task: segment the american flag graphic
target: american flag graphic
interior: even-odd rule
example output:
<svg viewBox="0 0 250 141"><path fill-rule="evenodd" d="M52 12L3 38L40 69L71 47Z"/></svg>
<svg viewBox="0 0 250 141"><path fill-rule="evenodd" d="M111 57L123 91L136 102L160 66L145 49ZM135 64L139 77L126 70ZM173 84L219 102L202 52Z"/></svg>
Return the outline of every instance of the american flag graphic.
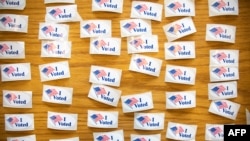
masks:
<svg viewBox="0 0 250 141"><path fill-rule="evenodd" d="M49 66L48 66L44 68L43 67L42 71L45 75L49 76L55 69L53 67Z"/></svg>
<svg viewBox="0 0 250 141"><path fill-rule="evenodd" d="M96 123L99 121L103 120L105 118L100 114L93 114L92 116L91 114L91 119Z"/></svg>
<svg viewBox="0 0 250 141"><path fill-rule="evenodd" d="M149 9L147 5L145 4L140 4L134 7L138 13L140 13L145 11Z"/></svg>
<svg viewBox="0 0 250 141"><path fill-rule="evenodd" d="M174 126L169 129L176 135L184 132L184 129L180 126L176 127L178 126Z"/></svg>
<svg viewBox="0 0 250 141"><path fill-rule="evenodd" d="M228 108L228 106L226 102L220 101L216 101L215 104L218 109L218 110L226 108Z"/></svg>
<svg viewBox="0 0 250 141"><path fill-rule="evenodd" d="M168 50L174 55L176 55L176 53L182 50L182 47L179 45L173 45L169 47Z"/></svg>
<svg viewBox="0 0 250 141"><path fill-rule="evenodd" d="M96 77L98 79L102 77L107 76L107 73L103 70L95 70L93 73Z"/></svg>
<svg viewBox="0 0 250 141"><path fill-rule="evenodd" d="M7 16L6 17L2 17L0 20L3 25L6 26L6 24L13 22L14 21L10 18L12 17Z"/></svg>
<svg viewBox="0 0 250 141"><path fill-rule="evenodd" d="M147 138L146 140L143 136L142 138L137 138L134 140L132 141L147 141Z"/></svg>
<svg viewBox="0 0 250 141"><path fill-rule="evenodd" d="M226 3L222 0L220 0L212 4L212 7L218 10L219 10L225 6L226 6Z"/></svg>
<svg viewBox="0 0 250 141"><path fill-rule="evenodd" d="M100 135L102 136L98 136L96 139L99 141L109 141L110 139L111 138L107 135Z"/></svg>
<svg viewBox="0 0 250 141"><path fill-rule="evenodd" d="M214 27L209 30L215 37L220 34L224 32L225 31L221 28L223 27Z"/></svg>
<svg viewBox="0 0 250 141"><path fill-rule="evenodd" d="M126 100L125 101L124 103L127 104L131 109L132 107L132 106L136 104L138 102L140 102L135 98L134 97Z"/></svg>
<svg viewBox="0 0 250 141"><path fill-rule="evenodd" d="M98 27L93 23L90 23L85 25L84 24L83 29L84 29L89 33L95 29L96 28Z"/></svg>
<svg viewBox="0 0 250 141"><path fill-rule="evenodd" d="M53 9L48 13L55 18L59 15L63 13L63 12L60 8L57 8Z"/></svg>
<svg viewBox="0 0 250 141"><path fill-rule="evenodd" d="M214 91L213 92L219 96L219 94L226 90L226 88L222 85L218 85L220 86L216 86L210 90Z"/></svg>
<svg viewBox="0 0 250 141"><path fill-rule="evenodd" d="M170 33L176 35L178 31L182 28L182 26L178 24L176 24L172 26L168 29L169 34Z"/></svg>
<svg viewBox="0 0 250 141"><path fill-rule="evenodd" d="M142 48L142 44L144 43L143 39L139 38L138 38L136 39L135 39L131 41L130 40L130 44L136 48L137 50L139 46L140 47Z"/></svg>
<svg viewBox="0 0 250 141"><path fill-rule="evenodd" d="M169 3L168 8L174 12L178 9L182 7L182 5L178 2L174 2L170 4Z"/></svg>
<svg viewBox="0 0 250 141"><path fill-rule="evenodd" d="M7 120L10 125L13 126L14 124L19 122L19 119L18 118L14 116L15 117L9 117Z"/></svg>
<svg viewBox="0 0 250 141"><path fill-rule="evenodd" d="M6 44L0 44L0 51L2 55L5 51L6 51L10 49L8 45Z"/></svg>
<svg viewBox="0 0 250 141"><path fill-rule="evenodd" d="M139 116L141 117L137 118L137 120L143 127L144 125L145 124L146 124L150 122L151 121L150 117L146 116Z"/></svg>
<svg viewBox="0 0 250 141"><path fill-rule="evenodd" d="M104 88L100 87L95 87L94 90L96 94L96 95L100 95L107 94L106 90Z"/></svg>
<svg viewBox="0 0 250 141"><path fill-rule="evenodd" d="M172 95L172 96L168 98L171 102L175 104L181 101L182 99L183 101L183 97L181 95L177 94L178 95Z"/></svg>
<svg viewBox="0 0 250 141"><path fill-rule="evenodd" d="M95 1L99 6L103 5L103 4L108 2L110 0L95 0Z"/></svg>
<svg viewBox="0 0 250 141"><path fill-rule="evenodd" d="M97 49L101 47L103 47L109 44L107 43L103 40L96 40L95 42L94 40L94 45Z"/></svg>
<svg viewBox="0 0 250 141"><path fill-rule="evenodd" d="M212 56L219 62L222 60L227 58L227 55L223 52L219 53L215 54L217 55Z"/></svg>
<svg viewBox="0 0 250 141"><path fill-rule="evenodd" d="M169 72L171 76L175 79L177 77L182 75L184 73L179 69L171 69Z"/></svg>
<svg viewBox="0 0 250 141"><path fill-rule="evenodd" d="M54 31L54 29L50 24L49 26L45 26L41 29L45 35L46 35Z"/></svg>
<svg viewBox="0 0 250 141"><path fill-rule="evenodd" d="M17 97L14 93L9 93L5 95L5 97L9 102L10 104L13 100L17 99Z"/></svg>
<svg viewBox="0 0 250 141"><path fill-rule="evenodd" d="M217 68L213 70L213 74L214 73L219 77L228 71L227 70L227 69L223 67L219 67L221 68Z"/></svg>
<svg viewBox="0 0 250 141"><path fill-rule="evenodd" d="M5 74L9 76L10 74L16 71L16 69L12 66L10 66L5 68L4 67L3 71Z"/></svg>
<svg viewBox="0 0 250 141"><path fill-rule="evenodd" d="M136 64L139 69L141 66L144 66L148 64L148 63L145 58L139 58L135 59Z"/></svg>
<svg viewBox="0 0 250 141"><path fill-rule="evenodd" d="M213 136L217 136L216 135L220 136L220 134L224 132L223 131L220 127L213 127L209 129L209 130Z"/></svg>
<svg viewBox="0 0 250 141"><path fill-rule="evenodd" d="M56 124L57 123L63 120L63 118L59 115L54 115L50 117L50 119L54 124L55 126Z"/></svg>
<svg viewBox="0 0 250 141"><path fill-rule="evenodd" d="M132 32L130 31L137 27L137 24L134 22L130 22L126 23L124 26L123 24L123 28L130 32Z"/></svg>
<svg viewBox="0 0 250 141"><path fill-rule="evenodd" d="M44 45L44 49L48 52L53 52L54 50L55 48L56 50L56 45L54 43L51 43Z"/></svg>
<svg viewBox="0 0 250 141"><path fill-rule="evenodd" d="M49 89L45 90L45 91L49 98L50 98L58 94L58 91L55 89Z"/></svg>

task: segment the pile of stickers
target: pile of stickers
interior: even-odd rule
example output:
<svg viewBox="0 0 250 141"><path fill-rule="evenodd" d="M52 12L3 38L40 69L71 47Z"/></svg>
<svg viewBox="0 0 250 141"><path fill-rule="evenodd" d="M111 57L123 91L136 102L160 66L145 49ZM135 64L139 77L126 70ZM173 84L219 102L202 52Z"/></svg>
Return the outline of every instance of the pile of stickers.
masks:
<svg viewBox="0 0 250 141"><path fill-rule="evenodd" d="M163 7L165 11L165 17L170 17L179 16L183 18L163 26L163 30L168 41L164 44L165 52L165 60L191 59L195 59L195 41L174 41L176 40L195 33L196 29L192 18L195 14L195 0L164 0L164 5L155 2L137 1L132 1L130 19L120 20L120 27L121 37L126 37L128 54L132 54L128 70L148 75L159 77L162 65L162 60L141 54L152 52L159 52L158 35L152 35L151 21L161 22ZM113 37L112 36L112 20L83 20L77 11L77 7L74 0L45 0L44 4L53 3L67 3L71 5L50 6L46 7L45 22L39 23L39 32L38 39L42 41L41 48L41 57L67 58L71 58L71 41L68 41L69 33L69 25L61 23L72 22L80 22L80 38L90 38L90 45L89 54L115 55L119 57L121 49L121 38ZM152 96L152 92L148 91L143 93L121 96L121 91L112 87L119 87L122 76L122 70L114 68L92 65L90 69L89 81L91 85L88 96L89 98L116 108L121 98L123 112L126 113L134 112L134 129L143 130L164 130L165 113L143 113L142 111L154 108ZM209 112L234 120L236 119L240 105L225 99L237 98L237 81L239 78L239 50L227 50L210 50L210 82L226 81L228 82L209 83L209 100L212 100L209 110ZM173 65L166 65L165 78L165 82L189 85L195 85L196 72L196 68L184 66L178 66ZM102 111L88 110L87 116L87 126L95 128L118 128L118 111ZM41 82L70 78L70 71L68 61L55 62L39 65L39 69ZM166 109L196 108L196 90L191 91L182 91L166 92ZM47 120L47 128L58 130L77 130L78 114L72 113L61 113L48 111ZM47 85L43 85L43 90L42 101L51 103L72 105L73 88ZM236 27L231 25L217 24L207 24L206 29L206 41L215 41L231 43L235 43L235 39ZM20 63L16 64L1 64L1 75L2 81L31 80L30 63ZM14 108L32 108L32 91L23 91L3 90L3 106ZM21 131L34 130L34 114L5 114L5 131ZM197 125L192 125L173 122L169 121L166 131L166 138L177 140L185 140L194 141L196 136ZM27 33L28 21L28 16L11 14L0 14L0 31L7 31ZM238 15L238 0L208 0L209 4L209 16ZM25 51L24 42L20 41L0 41L0 59L25 59ZM92 11L123 13L123 0L92 0ZM122 129L108 132L96 132L92 134L95 141L124 140L124 134ZM206 124L205 140L223 140L223 125L217 124ZM26 4L26 0L1 0L0 9L10 9L23 10ZM161 141L161 133L148 135L131 134L131 141ZM30 140L35 141L37 136L34 135L19 137L8 137L8 141L17 139L26 141ZM79 137L67 138L68 141L80 141ZM49 140L51 141L61 141L60 140Z"/></svg>

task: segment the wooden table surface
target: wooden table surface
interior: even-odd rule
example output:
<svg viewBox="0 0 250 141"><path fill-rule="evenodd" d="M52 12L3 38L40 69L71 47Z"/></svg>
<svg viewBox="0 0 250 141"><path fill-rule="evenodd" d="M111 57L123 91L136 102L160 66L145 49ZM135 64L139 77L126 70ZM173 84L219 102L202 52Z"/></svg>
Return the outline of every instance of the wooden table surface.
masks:
<svg viewBox="0 0 250 141"><path fill-rule="evenodd" d="M239 16L230 16L208 17L208 0L195 0L196 15L193 19L197 32L189 36L182 38L176 41L195 41L196 47L196 58L185 60L165 60L164 55L164 43L168 41L161 27L182 17L165 18L163 13L162 22L152 21L152 33L158 35L159 41L159 52L155 53L147 53L143 54L163 60L160 76L156 77L134 72L128 71L131 55L127 51L126 38L122 38L121 56L89 55L89 38L80 38L80 22L66 23L70 26L69 37L69 41L72 41L72 55L70 59L41 58L41 40L38 40L38 31L39 23L45 21L45 7L60 4L49 4L45 5L43 0L26 0L27 4L25 9L21 11L15 10L0 10L0 13L28 15L29 19L28 33L0 32L0 41L25 41L26 55L25 59L16 59L12 60L4 59L0 60L1 64L26 62L31 63L32 78L30 81L0 82L0 91L5 90L25 90L33 92L33 108L29 109L0 108L0 141L6 140L6 137L35 134L38 141L48 141L49 139L64 138L79 136L81 141L89 141L93 140L92 132L110 131L123 129L126 141L130 141L130 134L144 134L161 133L161 140L171 140L166 138L166 129L168 121L190 124L194 124L198 125L196 140L199 141L205 140L205 124L227 124L231 123L240 124L246 124L245 108L250 109L250 92L249 88L250 80L250 67L249 63L250 59L250 42L249 38L250 34L250 14L249 10L250 4L250 0L239 0ZM122 95L129 95L148 91L152 91L153 95L154 108L144 112L160 112L165 113L165 126L164 130L156 131L142 131L133 129L133 113L125 114L122 112L122 108L120 100L117 107L112 107L92 100L87 97L91 84L89 81L90 65L97 65L114 68L122 69L121 85L117 88L122 91ZM234 49L239 50L239 66L238 97L230 100L241 105L236 121L209 113L208 110L211 100L208 100L209 66L209 49ZM124 0L123 14L103 12L91 12L91 0L76 0L78 11L83 20L96 19L108 19L112 20L112 37L120 37L120 20L126 19L130 19L131 4L131 0ZM165 72L165 68L167 64L195 67L197 71L196 81L195 85L184 85L164 82ZM187 90L195 90L197 99L196 108L175 110L165 110L165 91L185 91ZM87 110L94 110L115 111L119 111L119 124L117 129L103 129L91 128L87 126ZM205 41L205 31L207 23L216 23L233 25L237 27L236 34L236 40L235 44L219 42L209 42ZM56 104L49 104L42 101L42 89L44 84L49 85L73 87L73 104L69 106ZM47 128L47 111L71 113L78 113L78 127L77 131L62 131L52 130ZM9 114L12 113L34 113L35 121L35 130L23 132L7 132L4 128L4 114ZM56 80L45 82L41 82L39 72L38 65L48 63L60 61L69 61L71 76L69 79ZM164 4L164 0L158 0L157 3ZM0 98L0 105L2 105L2 95ZM148 0L153 2L155 0Z"/></svg>

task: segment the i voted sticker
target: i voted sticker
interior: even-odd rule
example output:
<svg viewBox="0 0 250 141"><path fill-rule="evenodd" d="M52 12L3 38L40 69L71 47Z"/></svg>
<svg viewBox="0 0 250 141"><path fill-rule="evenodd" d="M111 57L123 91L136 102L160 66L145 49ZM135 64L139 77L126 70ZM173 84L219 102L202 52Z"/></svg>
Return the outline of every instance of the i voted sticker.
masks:
<svg viewBox="0 0 250 141"><path fill-rule="evenodd" d="M236 26L229 25L223 24L207 24L206 27L206 41L215 41L231 43L235 43L236 31Z"/></svg>
<svg viewBox="0 0 250 141"><path fill-rule="evenodd" d="M1 0L0 3L1 3L0 5L0 9L4 9L15 10L23 10L26 6L26 0Z"/></svg>
<svg viewBox="0 0 250 141"><path fill-rule="evenodd" d="M18 63L16 64L2 64L1 67L1 72L2 82L7 81L12 81L27 80L31 80L31 74L30 63Z"/></svg>
<svg viewBox="0 0 250 141"><path fill-rule="evenodd" d="M210 81L213 82L219 81L223 81L238 80L239 78L239 70L238 66L210 66Z"/></svg>
<svg viewBox="0 0 250 141"><path fill-rule="evenodd" d="M21 41L0 41L0 59L24 59L25 57L25 43Z"/></svg>
<svg viewBox="0 0 250 141"><path fill-rule="evenodd" d="M196 107L196 91L181 91L177 92L166 92L166 109L179 109L188 108L192 108Z"/></svg>
<svg viewBox="0 0 250 141"><path fill-rule="evenodd" d="M5 131L27 131L34 130L34 115L32 114L5 114Z"/></svg>
<svg viewBox="0 0 250 141"><path fill-rule="evenodd" d="M32 108L32 91L17 91L7 90L3 90L3 107L16 108Z"/></svg>
<svg viewBox="0 0 250 141"><path fill-rule="evenodd" d="M69 29L69 25L65 24L49 23L40 23L39 26L39 34L38 39L43 40L68 40Z"/></svg>
<svg viewBox="0 0 250 141"><path fill-rule="evenodd" d="M122 13L123 9L123 0L92 0L92 11L102 11L111 12L118 13Z"/></svg>
<svg viewBox="0 0 250 141"><path fill-rule="evenodd" d="M239 50L225 50L219 49L221 50L210 50L210 66L215 65L234 66L238 66L239 64Z"/></svg>
<svg viewBox="0 0 250 141"><path fill-rule="evenodd" d="M94 132L93 135L93 141L103 141L107 140L106 141L110 140L119 141L124 141L124 134L123 130L114 130L116 131L102 132Z"/></svg>
<svg viewBox="0 0 250 141"><path fill-rule="evenodd" d="M8 14L0 14L0 31L5 31L16 32L27 33L28 31L28 16L24 15Z"/></svg>
<svg viewBox="0 0 250 141"><path fill-rule="evenodd" d="M36 135L30 135L26 136L14 137L7 137L7 141L36 141Z"/></svg>
<svg viewBox="0 0 250 141"><path fill-rule="evenodd" d="M148 135L142 134L132 134L130 135L131 141L161 141L161 134L152 134Z"/></svg>
<svg viewBox="0 0 250 141"><path fill-rule="evenodd" d="M165 17L182 16L195 16L195 1L193 0L164 0Z"/></svg>
<svg viewBox="0 0 250 141"><path fill-rule="evenodd" d="M239 5L238 0L208 0L209 10L209 16L213 16L230 15L238 15L239 13Z"/></svg>
<svg viewBox="0 0 250 141"><path fill-rule="evenodd" d="M134 116L134 129L145 130L163 130L164 128L164 120L165 114L163 113L135 113Z"/></svg>
<svg viewBox="0 0 250 141"><path fill-rule="evenodd" d="M118 126L118 112L114 111L100 111L88 110L88 127L103 128L117 128Z"/></svg>
<svg viewBox="0 0 250 141"><path fill-rule="evenodd" d="M205 140L210 141L215 141L213 140L219 141L223 141L224 139L224 125L222 124L206 124L205 133Z"/></svg>
<svg viewBox="0 0 250 141"><path fill-rule="evenodd" d="M229 81L229 82L213 83L209 83L208 86L208 96L209 100L216 100L227 99L236 98L238 94L237 89L238 88L237 85L237 81Z"/></svg>
<svg viewBox="0 0 250 141"><path fill-rule="evenodd" d="M180 42L167 42L164 44L165 50L165 58L166 60L179 59L191 59L195 58L196 54L195 53L195 42L193 41L182 41Z"/></svg>

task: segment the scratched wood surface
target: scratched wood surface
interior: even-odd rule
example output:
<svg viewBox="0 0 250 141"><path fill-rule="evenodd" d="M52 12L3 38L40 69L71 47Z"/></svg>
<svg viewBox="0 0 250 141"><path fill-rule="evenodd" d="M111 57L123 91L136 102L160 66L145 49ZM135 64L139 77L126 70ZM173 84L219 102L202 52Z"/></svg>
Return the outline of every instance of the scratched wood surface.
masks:
<svg viewBox="0 0 250 141"><path fill-rule="evenodd" d="M147 134L160 133L162 140L171 140L166 138L166 129L168 121L190 124L194 124L198 125L196 140L200 141L204 140L205 128L205 123L224 124L230 123L241 124L245 124L246 120L245 115L245 108L250 109L250 92L249 88L250 80L250 67L249 63L250 59L249 41L250 31L250 15L249 10L250 4L250 0L239 0L239 16L230 16L208 17L208 4L207 0L196 0L196 15L193 19L197 30L195 34L180 39L177 41L195 41L196 45L196 58L189 60L176 60L168 61L164 60L164 44L167 40L163 30L162 26L181 18L180 17L165 18L163 15L162 22L152 21L153 34L157 34L159 38L159 52L155 53L145 53L145 55L162 59L163 63L159 77L155 77L139 73L129 71L128 69L131 56L127 53L126 38L122 38L121 56L89 55L89 38L84 39L80 38L80 22L67 23L70 27L69 36L69 40L72 41L72 57L68 59L41 58L40 55L41 42L38 38L38 31L39 23L44 21L46 6L59 5L55 4L45 5L43 0L27 0L26 8L22 11L10 10L1 10L0 13L22 14L29 16L28 34L20 33L0 32L0 41L24 41L26 48L26 58L19 60L0 60L0 64L27 62L31 63L32 80L28 81L4 82L0 82L0 91L5 90L27 90L33 92L33 109L22 109L6 108L0 107L0 141L6 140L6 137L35 134L38 141L48 141L49 139L74 137L79 136L81 141L89 141L93 140L92 132L109 131L117 130L115 129L99 129L87 127L87 109L96 110L119 111L119 126L117 129L123 129L125 134L125 141L130 141L130 134ZM126 95L144 92L148 91L152 91L153 95L154 109L145 112L160 112L165 113L165 129L158 131L141 131L133 129L133 113L125 114L122 111L121 102L119 102L118 107L112 107L92 100L87 97L91 83L88 82L90 69L90 65L97 65L114 68L122 69L122 75L121 84L118 89L122 90L122 95ZM238 97L230 100L241 105L236 121L214 115L208 112L209 104L207 86L209 82L209 49L236 49L240 51L239 66ZM91 12L91 2L88 0L76 0L79 13L84 20L93 19L108 19L112 20L112 33L113 37L120 37L120 33L119 24L121 20L130 18L131 1L125 0L122 14L103 12ZM183 91L185 90L196 90L197 96L197 108L179 110L165 110L165 91ZM165 68L167 64L187 66L197 68L197 74L195 86L168 83L164 82L165 72ZM219 42L205 42L205 28L207 23L216 23L234 25L237 27L236 36L236 43L232 44ZM73 104L69 106L54 104L49 104L42 101L42 88L44 84L59 86L73 87ZM69 79L41 82L39 74L38 65L52 62L69 60L71 75ZM4 114L10 113L34 113L35 121L35 130L23 132L6 132L4 129ZM78 113L78 127L77 131L62 131L52 130L47 128L47 111L71 113ZM165 0L158 0L157 3L163 4ZM2 104L2 96L0 96L0 106Z"/></svg>

